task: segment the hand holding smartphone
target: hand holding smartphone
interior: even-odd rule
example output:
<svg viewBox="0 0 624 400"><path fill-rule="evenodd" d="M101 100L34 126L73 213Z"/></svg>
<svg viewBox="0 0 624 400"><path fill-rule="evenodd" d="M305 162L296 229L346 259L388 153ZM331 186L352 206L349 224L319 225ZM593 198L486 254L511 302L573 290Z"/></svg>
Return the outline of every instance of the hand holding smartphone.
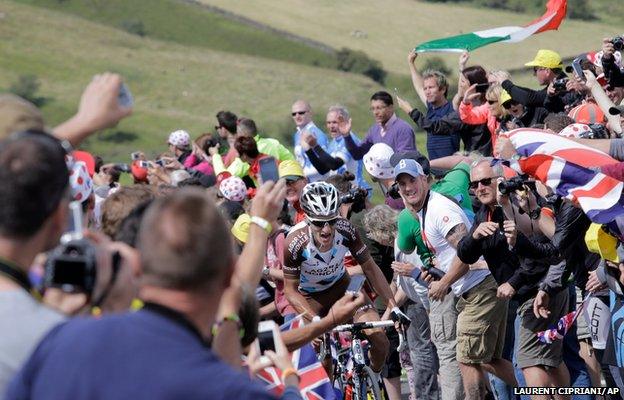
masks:
<svg viewBox="0 0 624 400"><path fill-rule="evenodd" d="M277 348L276 343L276 338L279 334L279 329L277 325L274 321L271 320L267 321L261 321L258 326L258 332L256 344L261 363L266 363L271 361L263 354L268 350L275 352Z"/></svg>
<svg viewBox="0 0 624 400"><path fill-rule="evenodd" d="M349 293L353 295L353 297L356 297L361 290L363 286L366 281L366 279L365 275L359 274L350 277L350 281L345 293Z"/></svg>
<svg viewBox="0 0 624 400"><path fill-rule="evenodd" d="M272 157L266 157L259 160L259 169L261 184L269 181L277 182L279 178L278 168L276 159Z"/></svg>

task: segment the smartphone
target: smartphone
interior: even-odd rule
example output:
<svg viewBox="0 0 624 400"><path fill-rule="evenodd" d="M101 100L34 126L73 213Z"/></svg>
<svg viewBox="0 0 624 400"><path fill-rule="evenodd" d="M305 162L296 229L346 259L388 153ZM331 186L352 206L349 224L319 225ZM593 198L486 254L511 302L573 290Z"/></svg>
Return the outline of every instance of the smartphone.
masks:
<svg viewBox="0 0 624 400"><path fill-rule="evenodd" d="M266 357L262 356L267 350L276 351L275 339L276 335L279 335L279 329L277 325L274 321L270 320L268 321L261 321L258 326L257 342L259 353L257 353L261 355L260 360L262 362L267 362L268 360Z"/></svg>
<svg viewBox="0 0 624 400"><path fill-rule="evenodd" d="M139 167L146 169L150 167L150 165L148 161L142 161L144 160L140 161L139 162Z"/></svg>
<svg viewBox="0 0 624 400"><path fill-rule="evenodd" d="M131 108L133 105L133 98L131 93L129 89L125 83L121 83L118 95L118 104L122 107L127 108Z"/></svg>
<svg viewBox="0 0 624 400"><path fill-rule="evenodd" d="M260 159L259 164L260 177L263 184L264 183L270 181L277 182L279 178L277 163L274 157L267 157Z"/></svg>
<svg viewBox="0 0 624 400"><path fill-rule="evenodd" d="M165 160L159 159L160 160L156 160L155 163L157 165L163 167L165 166Z"/></svg>
<svg viewBox="0 0 624 400"><path fill-rule="evenodd" d="M129 173L131 172L131 168L129 164L125 163L121 163L119 164L114 164L113 168L121 172Z"/></svg>
<svg viewBox="0 0 624 400"><path fill-rule="evenodd" d="M140 157L140 152L136 151L138 152L135 152L131 153L131 160L133 160L134 161L139 159Z"/></svg>
<svg viewBox="0 0 624 400"><path fill-rule="evenodd" d="M350 293L351 294L355 297L360 291L365 283L366 279L365 275L362 274L352 275L349 284L346 290L346 293Z"/></svg>
<svg viewBox="0 0 624 400"><path fill-rule="evenodd" d="M489 83L484 83L480 84L477 84L475 88L477 93L486 93L486 92L490 85Z"/></svg>
<svg viewBox="0 0 624 400"><path fill-rule="evenodd" d="M585 76L583 72L582 66L581 64L582 60L586 59L586 55L581 55L573 60L572 64L572 68L574 72L575 75L583 81L587 80L586 79Z"/></svg>

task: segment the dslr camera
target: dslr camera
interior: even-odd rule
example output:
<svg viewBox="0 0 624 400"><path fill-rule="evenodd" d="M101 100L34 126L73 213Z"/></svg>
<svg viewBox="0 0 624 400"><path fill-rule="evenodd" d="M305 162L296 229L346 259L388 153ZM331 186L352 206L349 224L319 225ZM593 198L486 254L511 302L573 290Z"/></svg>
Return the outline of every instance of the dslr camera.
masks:
<svg viewBox="0 0 624 400"><path fill-rule="evenodd" d="M45 266L44 286L59 288L64 292L75 293L86 293L89 297L95 287L97 263L95 246L82 236L82 207L80 202L74 201L69 204L70 218L70 230L61 237L61 243L49 253Z"/></svg>
<svg viewBox="0 0 624 400"><path fill-rule="evenodd" d="M342 204L347 204L354 203L360 201L364 201L368 194L367 190L362 188L357 187L359 188L353 188L346 194L341 197L340 202Z"/></svg>
<svg viewBox="0 0 624 400"><path fill-rule="evenodd" d="M614 50L618 51L622 51L624 48L624 36L616 36L611 39L611 43L613 44L614 48Z"/></svg>
<svg viewBox="0 0 624 400"><path fill-rule="evenodd" d="M503 195L508 195L518 190L524 190L527 188L534 190L535 188L535 181L529 180L527 175L523 175L521 176L517 176L505 181L500 182L498 186L499 192Z"/></svg>
<svg viewBox="0 0 624 400"><path fill-rule="evenodd" d="M569 79L567 78L558 78L553 81L553 87L555 91L555 92L559 92L567 90L566 89L566 85Z"/></svg>

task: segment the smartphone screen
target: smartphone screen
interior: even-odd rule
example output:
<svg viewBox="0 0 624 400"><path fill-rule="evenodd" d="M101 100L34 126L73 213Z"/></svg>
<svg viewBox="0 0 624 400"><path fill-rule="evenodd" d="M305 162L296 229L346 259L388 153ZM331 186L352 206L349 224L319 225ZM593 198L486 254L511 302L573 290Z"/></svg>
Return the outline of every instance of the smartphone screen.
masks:
<svg viewBox="0 0 624 400"><path fill-rule="evenodd" d="M129 108L133 106L133 99L132 95L130 91L125 83L121 83L118 95L118 104L122 107Z"/></svg>
<svg viewBox="0 0 624 400"><path fill-rule="evenodd" d="M274 157L266 157L259 160L259 164L260 176L262 183L270 181L276 182L279 178L277 163Z"/></svg>
<svg viewBox="0 0 624 400"><path fill-rule="evenodd" d="M576 76L582 80L585 81L585 77L581 64L581 60L582 59L578 58L574 60L572 64L572 67Z"/></svg>
<svg viewBox="0 0 624 400"><path fill-rule="evenodd" d="M264 355L264 352L268 350L275 351L274 333L273 328L265 331L258 331L258 340L260 348L260 353Z"/></svg>
<svg viewBox="0 0 624 400"><path fill-rule="evenodd" d="M346 290L346 292L352 293L354 294L359 293L365 282L366 281L366 277L361 274L357 274L359 275L353 275Z"/></svg>

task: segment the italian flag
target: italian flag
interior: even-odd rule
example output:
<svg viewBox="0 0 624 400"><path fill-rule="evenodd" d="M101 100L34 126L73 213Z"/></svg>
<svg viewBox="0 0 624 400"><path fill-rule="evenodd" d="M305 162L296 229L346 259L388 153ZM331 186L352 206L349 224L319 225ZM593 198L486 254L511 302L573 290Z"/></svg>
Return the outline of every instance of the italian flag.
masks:
<svg viewBox="0 0 624 400"><path fill-rule="evenodd" d="M500 27L431 41L420 44L414 49L418 52L428 52L432 51L447 52L457 52L470 51L494 43L499 42L514 43L522 41L532 35L551 30L557 30L566 14L566 0L549 0L546 6L546 12L541 17L522 27L514 26Z"/></svg>

